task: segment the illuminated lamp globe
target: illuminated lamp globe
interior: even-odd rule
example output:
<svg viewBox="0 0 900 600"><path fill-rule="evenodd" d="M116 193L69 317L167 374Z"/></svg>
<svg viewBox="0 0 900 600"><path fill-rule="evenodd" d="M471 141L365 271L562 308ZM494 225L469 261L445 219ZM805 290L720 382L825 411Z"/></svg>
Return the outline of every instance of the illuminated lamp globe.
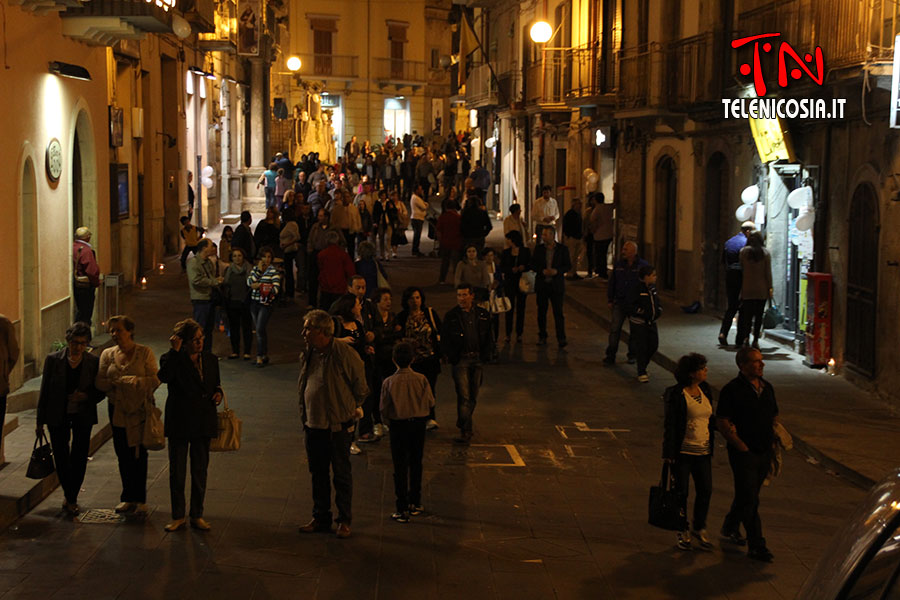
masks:
<svg viewBox="0 0 900 600"><path fill-rule="evenodd" d="M173 15L172 20L172 29L174 34L180 39L184 39L190 36L192 32L192 29L190 23L178 15Z"/></svg>
<svg viewBox="0 0 900 600"><path fill-rule="evenodd" d="M287 59L286 67L291 71L294 72L298 71L301 67L301 59L296 56L292 56Z"/></svg>
<svg viewBox="0 0 900 600"><path fill-rule="evenodd" d="M536 43L545 43L549 41L552 35L552 27L545 21L537 21L532 26L530 30L530 38Z"/></svg>

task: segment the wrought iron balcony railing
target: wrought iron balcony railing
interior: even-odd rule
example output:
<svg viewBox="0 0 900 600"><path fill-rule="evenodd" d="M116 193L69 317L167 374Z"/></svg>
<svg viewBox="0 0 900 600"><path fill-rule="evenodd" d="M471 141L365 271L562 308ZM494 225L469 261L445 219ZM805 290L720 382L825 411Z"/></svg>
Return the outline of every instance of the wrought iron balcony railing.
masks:
<svg viewBox="0 0 900 600"><path fill-rule="evenodd" d="M423 62L398 59L384 58L372 58L372 65L373 69L372 78L387 83L423 83L425 80L425 63Z"/></svg>
<svg viewBox="0 0 900 600"><path fill-rule="evenodd" d="M324 78L335 78L351 79L359 77L358 64L358 56L326 54L300 54L301 66L297 73L300 77L313 78L319 77Z"/></svg>

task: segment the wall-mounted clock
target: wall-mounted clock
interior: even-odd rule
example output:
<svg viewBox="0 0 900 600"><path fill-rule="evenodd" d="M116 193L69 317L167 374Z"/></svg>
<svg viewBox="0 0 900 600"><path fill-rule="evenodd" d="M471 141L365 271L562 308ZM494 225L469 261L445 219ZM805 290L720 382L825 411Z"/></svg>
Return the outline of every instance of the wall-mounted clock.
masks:
<svg viewBox="0 0 900 600"><path fill-rule="evenodd" d="M61 145L58 139L52 138L48 144L46 151L45 163L47 175L49 180L54 183L58 181L61 175L62 169L62 150Z"/></svg>

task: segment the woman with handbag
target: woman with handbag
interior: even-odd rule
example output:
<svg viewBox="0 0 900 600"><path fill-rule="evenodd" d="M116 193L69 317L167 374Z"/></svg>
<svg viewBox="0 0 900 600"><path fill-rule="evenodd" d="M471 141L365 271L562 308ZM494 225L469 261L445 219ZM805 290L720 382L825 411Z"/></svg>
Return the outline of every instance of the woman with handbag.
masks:
<svg viewBox="0 0 900 600"><path fill-rule="evenodd" d="M222 401L224 393L221 388L218 361L214 354L202 351L204 335L198 323L192 319L186 319L176 324L173 335L169 338L171 349L160 358L159 380L167 384L168 394L165 410L165 434L168 439L169 461L169 475L172 521L164 527L169 533L185 528L185 486L188 456L190 456L191 483L190 516L191 527L208 532L210 525L203 516L209 457L210 441L218 436L218 422L216 406Z"/></svg>
<svg viewBox="0 0 900 600"><path fill-rule="evenodd" d="M71 516L79 513L77 498L84 479L89 451L92 426L98 422L96 406L106 395L94 385L100 364L98 358L87 351L91 336L90 326L83 322L77 322L69 327L66 332L67 347L46 357L43 369L38 403L36 433L41 438L44 424L48 429L57 475L65 497L63 507Z"/></svg>
<svg viewBox="0 0 900 600"><path fill-rule="evenodd" d="M145 423L148 417L148 411L155 407L154 392L160 384L155 356L149 347L134 342L135 323L129 316L121 315L109 318L108 331L116 345L103 351L100 358L100 366L96 381L97 387L108 394L109 417L122 485L122 492L115 512L126 513L133 512L137 515L146 515L148 511L146 503L146 487L148 454L144 442Z"/></svg>
<svg viewBox="0 0 900 600"><path fill-rule="evenodd" d="M766 302L773 294L771 258L764 245L762 235L758 232L753 232L748 236L746 246L742 248L739 255L742 271L741 300L738 321L737 346L746 345L749 341L749 337L752 321L753 337L752 347L759 350L759 339Z"/></svg>
<svg viewBox="0 0 900 600"><path fill-rule="evenodd" d="M251 271L246 281L250 289L250 297L251 301L250 310L256 331L257 345L257 352L256 367L261 368L270 361L267 353L268 347L267 327L275 301L281 289L281 277L276 268L272 263L274 258L273 250L267 246L263 246L259 252L259 262Z"/></svg>
<svg viewBox="0 0 900 600"><path fill-rule="evenodd" d="M687 503L690 477L694 480L695 494L693 516L691 527L677 533L677 547L682 550L692 550L692 538L696 539L701 549L710 550L712 546L706 531L706 523L712 490L712 477L711 464L716 426L712 390L706 382L707 372L707 360L701 354L691 353L680 358L674 372L677 384L666 389L664 393L665 416L664 421L663 460L672 465L675 481L675 487L684 502L684 513L687 514Z"/></svg>
<svg viewBox="0 0 900 600"><path fill-rule="evenodd" d="M242 248L234 247L231 254L231 262L224 272L223 288L227 289L226 309L229 323L229 335L232 351L228 359L237 359L240 353L241 339L243 338L244 349L243 360L250 360L252 344L252 318L250 310L250 290L247 281L252 269Z"/></svg>
<svg viewBox="0 0 900 600"><path fill-rule="evenodd" d="M436 399L436 382L441 371L440 348L440 334L441 322L436 312L426 304L424 292L420 288L413 286L405 289L401 299L402 310L397 317L397 323L401 328L402 339L412 343L415 355L411 367L414 371L423 374L428 381L433 395ZM439 428L434 408L432 406L426 426L427 431Z"/></svg>
<svg viewBox="0 0 900 600"><path fill-rule="evenodd" d="M510 342L513 325L513 320L515 317L516 342L521 343L523 335L527 294L521 291L519 283L523 273L530 269L531 259L531 252L525 245L521 232L517 230L510 230L506 235L506 247L501 255L500 269L503 274L504 288L512 308L506 312L506 343Z"/></svg>
<svg viewBox="0 0 900 600"><path fill-rule="evenodd" d="M486 266L490 279L490 283L488 287L488 302L486 307L491 315L491 323L495 357L497 352L497 343L499 339L499 330L500 314L507 311L507 302L505 298L505 291L503 285L503 274L498 267L496 254L492 248L485 248L482 253L482 259Z"/></svg>

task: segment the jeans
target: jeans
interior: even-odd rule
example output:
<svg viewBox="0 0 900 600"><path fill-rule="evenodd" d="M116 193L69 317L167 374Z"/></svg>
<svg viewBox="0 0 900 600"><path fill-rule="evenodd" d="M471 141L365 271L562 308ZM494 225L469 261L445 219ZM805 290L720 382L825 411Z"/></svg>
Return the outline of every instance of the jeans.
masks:
<svg viewBox="0 0 900 600"><path fill-rule="evenodd" d="M547 314L548 306L552 304L552 308L557 340L560 342L566 342L565 324L565 320L563 312L564 291L555 289L549 285L539 285L536 290L538 317L539 339L544 340L548 337L547 328Z"/></svg>
<svg viewBox="0 0 900 600"><path fill-rule="evenodd" d="M521 337L524 330L524 320L526 307L526 303L528 295L516 290L515 292L506 294L512 305L510 310L505 313L506 325L506 337L510 337L513 327L513 319L515 316L515 328L517 336Z"/></svg>
<svg viewBox="0 0 900 600"><path fill-rule="evenodd" d="M675 489L683 495L685 514L687 514L687 501L689 490L689 480L693 476L695 491L695 496L692 525L693 530L697 531L705 529L712 491L712 480L711 455L691 455L680 453L676 458L673 468L673 472L675 479Z"/></svg>
<svg viewBox="0 0 900 600"><path fill-rule="evenodd" d="M193 310L193 318L201 327L204 333L203 352L211 352L212 346L212 340L214 321L214 312L212 304L209 300L192 300Z"/></svg>
<svg viewBox="0 0 900 600"><path fill-rule="evenodd" d="M457 428L466 433L471 433L473 429L473 415L477 402L478 393L483 377L483 367L479 359L464 358L457 364L452 366L452 371L457 397Z"/></svg>
<svg viewBox="0 0 900 600"><path fill-rule="evenodd" d="M294 270L297 257L297 252L285 252L283 261L284 273L284 293L286 298L291 299L294 297L296 291Z"/></svg>
<svg viewBox="0 0 900 600"><path fill-rule="evenodd" d="M420 244L422 229L424 221L420 219L412 219L411 221L413 232L412 253L415 255L420 253Z"/></svg>
<svg viewBox="0 0 900 600"><path fill-rule="evenodd" d="M229 322L230 341L233 354L240 354L241 339L243 338L244 344L244 354L250 355L253 341L251 337L252 327L252 316L250 310L250 306L246 303L228 305L227 313Z"/></svg>
<svg viewBox="0 0 900 600"><path fill-rule="evenodd" d="M732 325L733 320L738 311L740 304L740 295L742 284L742 271L735 269L726 269L726 288L727 306L724 314L720 331L720 335L727 335Z"/></svg>
<svg viewBox="0 0 900 600"><path fill-rule="evenodd" d="M90 444L92 425L91 421L80 415L74 414L67 416L63 424L48 428L55 466L60 484L64 491L66 501L71 504L76 504L80 488L84 480Z"/></svg>
<svg viewBox="0 0 900 600"><path fill-rule="evenodd" d="M168 441L168 448L170 475L170 491L172 515L173 520L185 518L185 486L187 471L187 460L190 455L191 492L189 517L195 519L203 517L209 458L210 438L174 439L170 437Z"/></svg>
<svg viewBox="0 0 900 600"><path fill-rule="evenodd" d="M397 512L406 512L410 505L421 505L421 490L426 424L426 417L398 420L390 419L390 444L392 460L394 471L394 483Z"/></svg>
<svg viewBox="0 0 900 600"><path fill-rule="evenodd" d="M95 290L94 286L82 287L75 286L74 289L75 315L75 322L83 322L91 325L95 299Z"/></svg>
<svg viewBox="0 0 900 600"><path fill-rule="evenodd" d="M762 527L759 512L759 493L765 479L768 474L771 462L771 453L740 452L728 445L729 463L731 467L734 481L734 498L729 512L725 518L723 530L727 532L738 532L740 523L745 526L749 550L764 549L766 545L765 539L762 534Z"/></svg>
<svg viewBox="0 0 900 600"><path fill-rule="evenodd" d="M767 300L763 299L746 299L741 301L738 320L738 327L736 345L741 345L748 342L752 322L752 326L754 341L757 341L760 335L763 317Z"/></svg>
<svg viewBox="0 0 900 600"><path fill-rule="evenodd" d="M625 307L617 303L612 306L610 321L610 329L608 341L608 346L606 350L606 357L611 360L615 360L618 349L619 342L624 323L627 317L627 311ZM633 336L630 336L628 344L628 356L630 359L633 355Z"/></svg>
<svg viewBox="0 0 900 600"><path fill-rule="evenodd" d="M581 237L572 237L564 236L563 240L566 247L568 248L571 260L571 270L565 275L573 276L577 276L577 270L583 244Z"/></svg>
<svg viewBox="0 0 900 600"><path fill-rule="evenodd" d="M333 481L335 492L335 503L338 513L337 522L350 525L352 518L352 475L350 459L350 444L354 433L343 430L334 432L327 429L315 429L305 428L305 445L309 470L312 480L313 506L313 517L317 523L330 525L332 521L331 502L331 486L329 480L329 467L333 475Z"/></svg>
<svg viewBox="0 0 900 600"><path fill-rule="evenodd" d="M112 433L114 448L116 453L120 477L122 484L122 491L119 502L146 503L146 489L148 457L148 450L142 445L134 447L128 447L126 428L112 426ZM109 403L109 418L112 423L114 406Z"/></svg>
<svg viewBox="0 0 900 600"><path fill-rule="evenodd" d="M649 363L658 348L659 341L657 325L654 323L649 325L643 324L630 323L632 348L637 362L637 371L638 375L642 375L646 374Z"/></svg>
<svg viewBox="0 0 900 600"><path fill-rule="evenodd" d="M263 357L267 356L267 344L268 340L267 333L267 326L273 307L264 305L256 301L252 301L250 309L256 333L257 347L257 357Z"/></svg>
<svg viewBox="0 0 900 600"><path fill-rule="evenodd" d="M446 281L447 274L451 267L455 272L456 265L459 261L460 257L460 251L455 249L451 249L440 246L439 249L439 253L441 260L439 281L442 283Z"/></svg>
<svg viewBox="0 0 900 600"><path fill-rule="evenodd" d="M267 210L275 205L275 188L267 186L265 188L265 206Z"/></svg>

